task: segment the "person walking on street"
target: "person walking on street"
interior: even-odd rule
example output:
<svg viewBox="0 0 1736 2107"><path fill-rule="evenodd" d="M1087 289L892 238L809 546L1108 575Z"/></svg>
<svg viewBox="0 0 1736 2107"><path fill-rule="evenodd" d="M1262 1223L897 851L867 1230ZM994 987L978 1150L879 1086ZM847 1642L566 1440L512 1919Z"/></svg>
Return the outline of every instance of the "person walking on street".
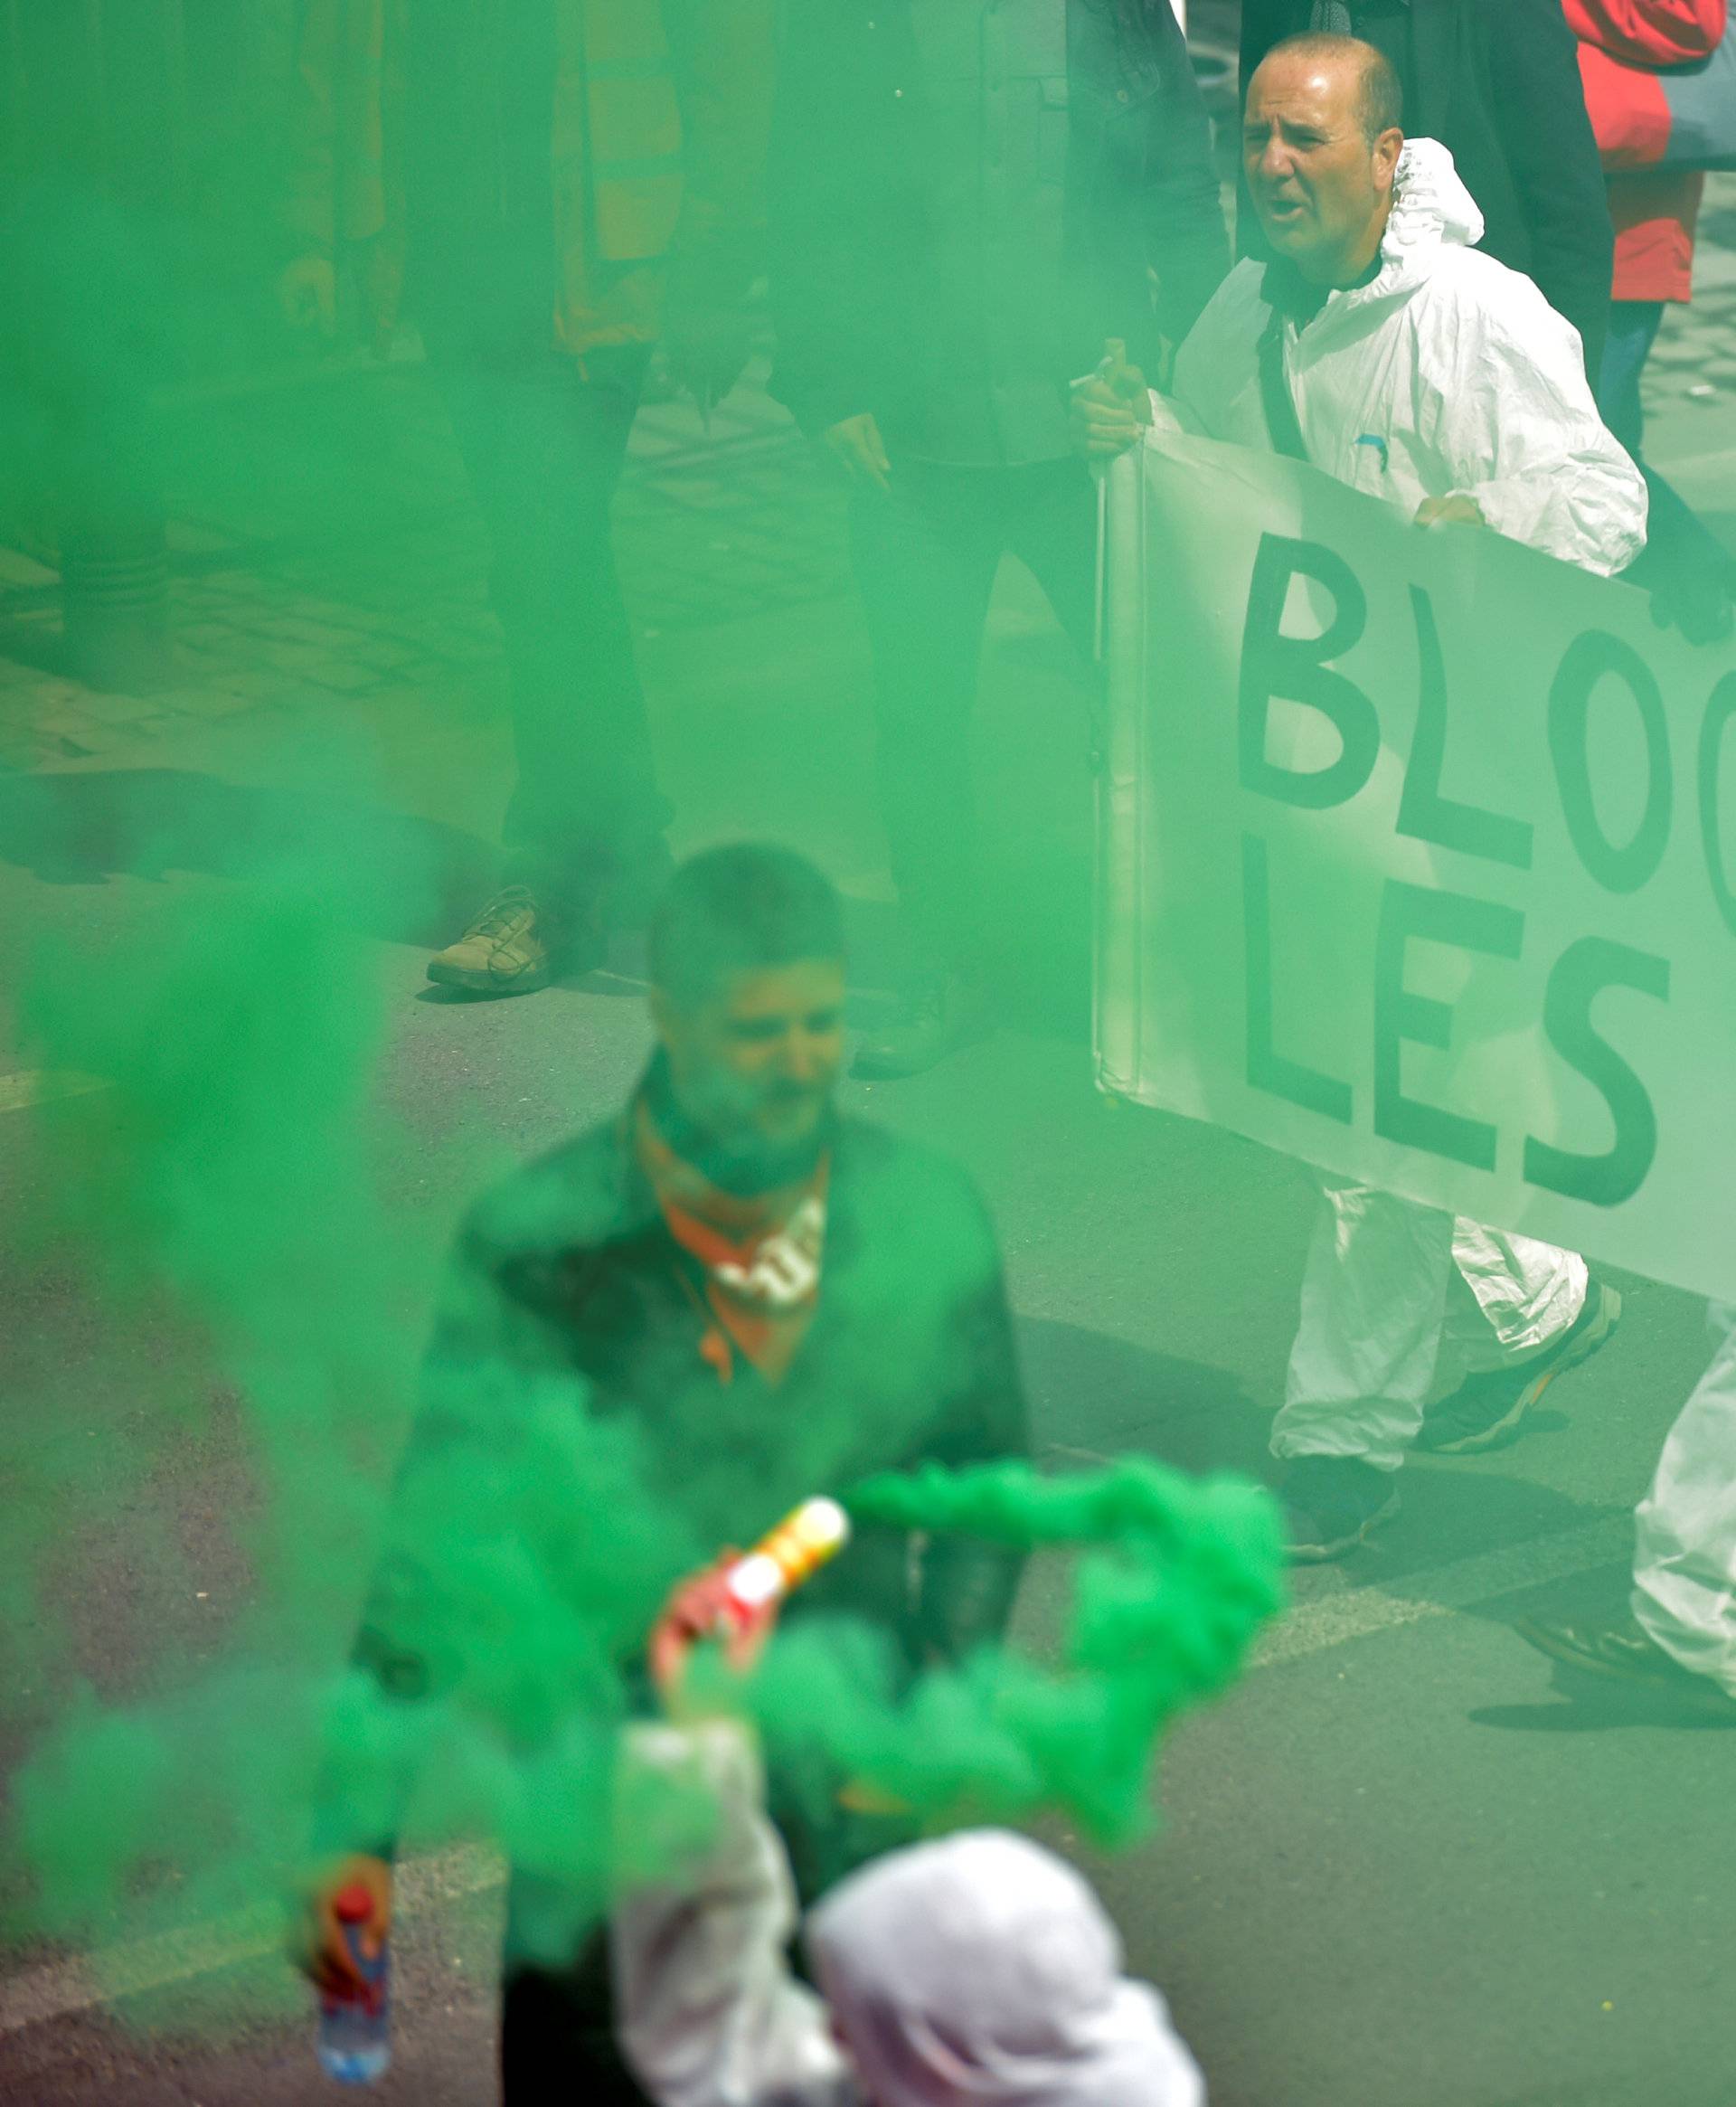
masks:
<svg viewBox="0 0 1736 2107"><path fill-rule="evenodd" d="M1392 505L1421 526L1489 529L1603 576L1629 565L1644 543L1646 492L1638 470L1599 420L1571 329L1529 280L1477 250L1480 213L1439 142L1404 138L1400 83L1380 50L1348 37L1306 34L1275 47L1249 83L1243 128L1243 172L1273 259L1238 266L1179 352L1174 404L1189 426L1214 439L1288 453ZM1314 1561L1342 1555L1398 1508L1394 1475L1411 1444L1467 1454L1511 1440L1552 1381L1607 1342L1619 1318L1620 1299L1573 1254L1347 1181L1325 1178L1273 1452L1283 1460L1292 1556ZM1163 403L1146 409L1143 374L1124 366L1108 369L1075 391L1075 425L1084 450L1101 458L1135 441ZM1454 1394L1428 1407L1444 1336L1460 1346L1470 1373Z"/></svg>
<svg viewBox="0 0 1736 2107"><path fill-rule="evenodd" d="M354 8L311 0L300 29L304 97L292 221L304 250L284 274L285 299L306 321L330 327L338 306L334 258L360 258L363 301L382 329L395 313L401 275L492 544L491 597L505 645L517 775L503 826L502 888L428 968L434 982L483 997L528 993L602 961L609 924L639 920L668 871L667 819L611 536L610 510L654 346L665 344L673 376L706 410L734 386L750 353L747 297L763 256L765 158L772 104L774 0L363 0Z"/></svg>
<svg viewBox="0 0 1736 2107"><path fill-rule="evenodd" d="M894 1019L859 1048L857 1073L889 1078L920 1072L985 1029L990 1013L970 739L985 623L999 561L1010 550L1032 571L1083 657L1094 654L1096 524L1093 492L1070 447L1066 390L1113 333L1156 369L1162 339L1180 340L1222 275L1228 252L1203 104L1168 0L831 0L788 14L774 132L771 286L778 345L772 389L850 478L852 555L873 650L880 803L909 950Z"/></svg>
<svg viewBox="0 0 1736 2107"><path fill-rule="evenodd" d="M1610 168L1606 190L1616 238L1609 330L1598 397L1606 421L1646 476L1650 504L1647 551L1633 577L1658 595L1661 611L1694 642L1711 642L1731 632L1736 562L1667 480L1645 461L1641 377L1668 307L1691 302L1696 222L1704 188L1703 170L1637 168L1631 152L1636 137L1658 137L1659 69L1704 62L1718 49L1728 28L1727 0L1565 0L1567 19L1578 41L1587 103L1599 146Z"/></svg>

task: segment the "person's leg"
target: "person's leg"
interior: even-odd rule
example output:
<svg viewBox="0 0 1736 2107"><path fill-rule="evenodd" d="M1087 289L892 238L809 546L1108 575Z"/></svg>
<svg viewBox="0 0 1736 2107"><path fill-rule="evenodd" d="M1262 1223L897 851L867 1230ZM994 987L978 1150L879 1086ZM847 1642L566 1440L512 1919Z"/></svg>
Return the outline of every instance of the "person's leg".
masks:
<svg viewBox="0 0 1736 2107"><path fill-rule="evenodd" d="M1454 1226L1454 1273L1448 1293L1447 1333L1466 1372L1458 1388L1428 1407L1418 1445L1439 1453L1468 1454L1503 1446L1517 1437L1524 1420L1558 1376L1589 1358L1611 1337L1621 1318L1621 1296L1607 1283L1591 1279L1581 1257L1537 1240L1495 1230L1460 1217Z"/></svg>
<svg viewBox="0 0 1736 2107"><path fill-rule="evenodd" d="M1087 668L1096 667L1098 517L1096 487L1081 461L1068 459L1010 471L1006 543L1034 576Z"/></svg>
<svg viewBox="0 0 1736 2107"><path fill-rule="evenodd" d="M1670 1431L1649 1491L1637 1510L1633 1605L1636 1620L1652 1641L1683 1668L1707 1677L1736 1699L1736 1307L1714 1303L1707 1315L1717 1343L1712 1361Z"/></svg>
<svg viewBox="0 0 1736 2107"><path fill-rule="evenodd" d="M1516 1633L1551 1659L1603 1685L1627 1686L1643 1698L1647 1716L1656 1721L1659 1703L1694 1718L1736 1721L1736 1307L1713 1304L1707 1314L1716 1344L1712 1362L1668 1434L1650 1489L1637 1511L1631 1613L1628 1618L1524 1617L1515 1623Z"/></svg>
<svg viewBox="0 0 1736 2107"><path fill-rule="evenodd" d="M1306 1562L1335 1558L1360 1544L1399 1507L1394 1475L1421 1422L1423 1404L1435 1374L1451 1258L1452 1217L1364 1186L1323 1177L1322 1201L1305 1269L1299 1324L1288 1370L1285 1403L1273 1423L1271 1451L1288 1464L1282 1483L1288 1554Z"/></svg>
<svg viewBox="0 0 1736 2107"><path fill-rule="evenodd" d="M551 346L476 360L438 354L434 363L493 546L492 598L505 638L518 776L505 826L505 882L526 888L556 926L582 927L595 918L599 893L655 847L668 812L656 784L645 704L614 560L609 517L649 354L643 346L592 357L584 373Z"/></svg>
<svg viewBox="0 0 1736 2107"><path fill-rule="evenodd" d="M1663 319L1664 302L1617 300L1610 303L1609 329L1598 387L1599 406L1606 426L1637 461L1643 451L1644 420L1640 378Z"/></svg>
<svg viewBox="0 0 1736 2107"><path fill-rule="evenodd" d="M570 1971L522 1968L509 1970L504 1980L500 2036L501 2096L505 2107L652 2107L621 2055L615 2032L607 1934L599 1930L587 1943Z"/></svg>
<svg viewBox="0 0 1736 2107"><path fill-rule="evenodd" d="M1590 1277L1583 1258L1533 1238L1492 1229L1460 1216L1455 1220L1452 1252L1459 1290L1448 1295L1448 1328L1470 1371L1484 1372L1526 1360L1546 1350L1573 1326L1585 1304Z"/></svg>
<svg viewBox="0 0 1736 2107"><path fill-rule="evenodd" d="M1713 642L1731 632L1732 600L1736 600L1736 567L1723 544L1669 482L1643 458L1644 413L1640 382L1665 312L1665 302L1613 301L1610 326L1598 393L1604 421L1642 469L1648 491L1646 548L1627 576L1655 595L1655 606L1694 643Z"/></svg>
<svg viewBox="0 0 1736 2107"><path fill-rule="evenodd" d="M905 931L916 966L910 1010L857 1056L863 1072L913 1073L958 1042L942 1010L928 1016L930 997L943 1001L946 985L978 964L980 925L971 731L984 627L1000 554L999 470L943 468L901 459L893 463L890 491L859 490L852 508L852 553L873 659L880 803Z"/></svg>
<svg viewBox="0 0 1736 2107"><path fill-rule="evenodd" d="M1271 1452L1287 1461L1310 1456L1356 1460L1388 1473L1397 1470L1416 1433L1434 1374L1441 1336L1453 1234L1452 1216L1364 1186L1323 1178L1321 1205L1306 1263L1299 1324L1287 1374L1286 1401L1272 1427Z"/></svg>

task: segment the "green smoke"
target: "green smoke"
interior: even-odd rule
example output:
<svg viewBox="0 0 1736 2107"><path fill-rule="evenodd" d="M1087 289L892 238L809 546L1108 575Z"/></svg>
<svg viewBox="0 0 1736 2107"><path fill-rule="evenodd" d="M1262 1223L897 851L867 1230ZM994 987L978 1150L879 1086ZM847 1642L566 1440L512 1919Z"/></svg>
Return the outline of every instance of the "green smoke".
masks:
<svg viewBox="0 0 1736 2107"><path fill-rule="evenodd" d="M1010 1649L986 1649L959 1668L930 1670L901 1699L872 1650L822 1632L792 1631L772 1650L755 1697L773 1743L821 1743L842 1769L937 1826L969 1820L1015 1821L1043 1809L1065 1810L1101 1844L1126 1845L1143 1834L1153 1818L1148 1781L1153 1753L1171 1719L1234 1680L1256 1630L1282 1607L1282 1549L1278 1511L1269 1493L1229 1475L1194 1481L1143 1458L1125 1457L1103 1470L1051 1479L1019 1462L873 1479L847 1497L854 1518L927 1534L957 1530L1019 1550L1090 1546L1078 1563L1062 1674L1055 1677Z"/></svg>

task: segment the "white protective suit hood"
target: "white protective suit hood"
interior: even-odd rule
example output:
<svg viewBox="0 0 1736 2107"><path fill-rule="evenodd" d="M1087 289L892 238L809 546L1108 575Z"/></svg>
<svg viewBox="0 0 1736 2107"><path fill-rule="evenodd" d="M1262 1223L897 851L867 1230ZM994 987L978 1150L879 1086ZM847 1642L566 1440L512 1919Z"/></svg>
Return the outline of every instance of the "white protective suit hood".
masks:
<svg viewBox="0 0 1736 2107"><path fill-rule="evenodd" d="M1437 141L1420 137L1408 140L1401 149L1395 174L1393 205L1382 245L1383 267L1370 290L1377 294L1391 274L1393 283L1411 284L1427 274L1441 248L1475 247L1483 238L1485 224L1482 213L1457 172L1451 153Z"/></svg>
<svg viewBox="0 0 1736 2107"><path fill-rule="evenodd" d="M1007 1831L971 1831L895 1853L849 1877L809 1915L807 1938L820 1982L873 2107L1198 2107L1205 2090L1155 1989L1124 1978L1119 1937L1090 1888L1071 1867L1029 1840Z"/></svg>

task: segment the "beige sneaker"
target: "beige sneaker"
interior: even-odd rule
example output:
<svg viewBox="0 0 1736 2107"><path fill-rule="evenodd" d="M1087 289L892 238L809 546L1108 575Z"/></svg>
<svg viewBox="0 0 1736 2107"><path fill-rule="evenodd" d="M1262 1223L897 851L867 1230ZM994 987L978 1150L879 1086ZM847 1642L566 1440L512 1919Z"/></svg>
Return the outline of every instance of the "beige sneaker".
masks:
<svg viewBox="0 0 1736 2107"><path fill-rule="evenodd" d="M539 913L535 899L525 886L508 886L495 895L457 941L430 959L426 971L429 981L485 995L500 996L537 991L549 984L552 970L549 943L539 931Z"/></svg>

